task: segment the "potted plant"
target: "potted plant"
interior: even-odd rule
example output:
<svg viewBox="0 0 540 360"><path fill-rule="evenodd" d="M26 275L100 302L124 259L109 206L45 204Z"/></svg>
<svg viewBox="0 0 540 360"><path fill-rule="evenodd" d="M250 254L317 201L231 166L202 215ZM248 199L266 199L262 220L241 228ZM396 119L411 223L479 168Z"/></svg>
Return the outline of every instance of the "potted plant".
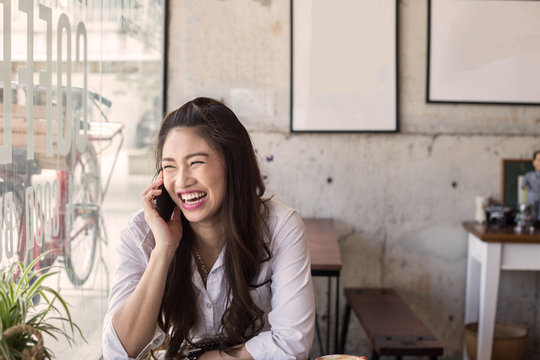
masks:
<svg viewBox="0 0 540 360"><path fill-rule="evenodd" d="M14 263L0 270L0 360L37 359L52 359L53 353L43 345L42 333L46 333L56 339L60 336L65 338L71 346L74 341L74 335L78 333L85 340L79 327L73 322L66 302L57 291L45 285L44 281L48 278L59 273L58 266L51 266L40 270L40 274L34 271L34 265L48 253L43 253L27 266L20 262Z"/></svg>

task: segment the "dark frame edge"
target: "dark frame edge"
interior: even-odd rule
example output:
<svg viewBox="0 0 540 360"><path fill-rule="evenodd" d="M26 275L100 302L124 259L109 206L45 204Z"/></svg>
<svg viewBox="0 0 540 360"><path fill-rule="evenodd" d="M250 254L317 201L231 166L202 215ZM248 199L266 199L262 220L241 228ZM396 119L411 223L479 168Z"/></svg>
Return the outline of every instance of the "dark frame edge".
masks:
<svg viewBox="0 0 540 360"><path fill-rule="evenodd" d="M431 48L431 4L432 0L427 0L428 5L427 8L427 62L426 67L427 71L426 78L426 103L430 103L431 102L430 97L430 58L431 58L430 54Z"/></svg>
<svg viewBox="0 0 540 360"><path fill-rule="evenodd" d="M517 164L530 165L530 170L534 170L532 163L532 159L514 158L501 158L501 195L500 193L501 200L501 204L505 206L510 206L516 208L518 207L516 206L507 205L508 201L508 197L506 193L506 174L510 171L508 168L511 163ZM520 204L515 204L518 205Z"/></svg>
<svg viewBox="0 0 540 360"><path fill-rule="evenodd" d="M162 62L163 66L162 73L163 78L162 85L163 86L162 91L163 96L162 105L162 115L165 115L167 112L167 103L168 91L167 93L168 85L168 60L169 38L170 16L170 11L169 6L170 2L168 0L164 0L164 7L163 30L163 58Z"/></svg>
<svg viewBox="0 0 540 360"><path fill-rule="evenodd" d="M294 83L293 77L294 59L293 55L294 47L294 35L293 37L294 30L293 26L294 26L293 20L294 16L293 11L294 13L294 6L293 1L295 0L290 0L290 67L289 71L290 79L290 83L289 92L290 90L289 98L290 102L289 115L289 130L291 134L296 132L293 127L293 111L294 107L293 96L293 81Z"/></svg>
<svg viewBox="0 0 540 360"><path fill-rule="evenodd" d="M399 124L400 126L399 117L399 83L400 85L399 76L399 26L400 23L399 18L399 1L395 0L395 70L396 74L395 85L396 86L395 91L396 91L395 98L395 128L394 132L398 133L400 131Z"/></svg>

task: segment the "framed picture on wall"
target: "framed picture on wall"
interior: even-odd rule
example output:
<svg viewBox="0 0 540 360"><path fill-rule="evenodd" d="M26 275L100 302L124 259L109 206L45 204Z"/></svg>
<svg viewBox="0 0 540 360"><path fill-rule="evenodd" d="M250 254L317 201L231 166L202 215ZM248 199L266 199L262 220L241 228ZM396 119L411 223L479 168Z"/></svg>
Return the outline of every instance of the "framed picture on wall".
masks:
<svg viewBox="0 0 540 360"><path fill-rule="evenodd" d="M433 102L540 105L540 34L540 1L494 0L428 0L428 41L427 102Z"/></svg>
<svg viewBox="0 0 540 360"><path fill-rule="evenodd" d="M521 202L525 201L525 190L521 190L521 178L528 172L534 170L531 159L502 159L502 175L501 173L502 181L501 200L502 204L516 209Z"/></svg>
<svg viewBox="0 0 540 360"><path fill-rule="evenodd" d="M397 39L397 0L343 0L337 1L291 0L291 132L394 132L398 130L397 109Z"/></svg>

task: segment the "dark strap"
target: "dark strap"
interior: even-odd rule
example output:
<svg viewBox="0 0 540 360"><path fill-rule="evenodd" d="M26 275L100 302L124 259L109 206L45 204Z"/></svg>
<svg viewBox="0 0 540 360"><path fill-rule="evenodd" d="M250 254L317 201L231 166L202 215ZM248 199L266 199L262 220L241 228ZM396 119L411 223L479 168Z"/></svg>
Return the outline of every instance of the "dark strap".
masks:
<svg viewBox="0 0 540 360"><path fill-rule="evenodd" d="M377 336L373 336L372 341L380 341L384 340L389 341L393 340L400 341L414 341L433 340L437 340L434 336L430 335L422 336L393 336L375 335Z"/></svg>

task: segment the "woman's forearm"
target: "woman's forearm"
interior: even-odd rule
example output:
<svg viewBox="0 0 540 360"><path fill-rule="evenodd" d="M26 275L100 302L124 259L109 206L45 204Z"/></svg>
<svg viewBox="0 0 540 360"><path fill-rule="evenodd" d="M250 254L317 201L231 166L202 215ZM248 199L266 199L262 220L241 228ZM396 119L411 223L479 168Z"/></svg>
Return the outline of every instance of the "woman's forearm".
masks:
<svg viewBox="0 0 540 360"><path fill-rule="evenodd" d="M121 306L116 311L113 316L112 320L114 328L124 348L130 357L136 357L151 340L154 334L165 287L167 272L175 253L175 249L163 247L159 248L156 247L152 252L150 258L149 263L135 290Z"/></svg>

